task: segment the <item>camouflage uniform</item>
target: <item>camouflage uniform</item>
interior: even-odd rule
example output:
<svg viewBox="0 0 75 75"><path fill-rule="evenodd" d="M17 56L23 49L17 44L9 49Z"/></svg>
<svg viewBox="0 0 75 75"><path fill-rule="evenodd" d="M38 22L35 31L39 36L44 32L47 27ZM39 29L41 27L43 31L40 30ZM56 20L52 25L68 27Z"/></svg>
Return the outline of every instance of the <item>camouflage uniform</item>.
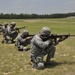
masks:
<svg viewBox="0 0 75 75"><path fill-rule="evenodd" d="M3 36L6 36L7 32L8 23L6 21L3 26L2 25L1 30L3 34Z"/></svg>
<svg viewBox="0 0 75 75"><path fill-rule="evenodd" d="M31 37L28 37L29 33L28 30L24 30L23 33L18 35L17 40L15 46L17 46L19 51L23 51L24 50L26 51L30 48L25 47L29 44L30 44L30 41Z"/></svg>
<svg viewBox="0 0 75 75"><path fill-rule="evenodd" d="M18 33L15 29L15 27L16 23L14 22L12 22L10 26L9 25L7 29L8 35L7 34L8 43L13 43L15 41L13 41L18 35Z"/></svg>
<svg viewBox="0 0 75 75"><path fill-rule="evenodd" d="M2 31L2 24L0 22L0 35Z"/></svg>
<svg viewBox="0 0 75 75"><path fill-rule="evenodd" d="M55 44L59 44L52 41L54 40L50 39L52 40L49 39L45 40L45 39L41 37L41 35L44 36L48 36L46 37L50 36L51 31L50 30L48 27L43 27L40 32L41 33L36 34L31 41L31 47L30 51L31 49L30 57L31 55L31 60L33 64L33 68L42 69L44 69L45 65L44 67L44 63L43 59L46 54L47 56L46 63L50 63L50 59L54 57L55 52L56 48L55 49Z"/></svg>
<svg viewBox="0 0 75 75"><path fill-rule="evenodd" d="M6 21L2 27L1 26L1 31L3 34L3 38L2 43L6 42L7 38L7 31L8 23Z"/></svg>

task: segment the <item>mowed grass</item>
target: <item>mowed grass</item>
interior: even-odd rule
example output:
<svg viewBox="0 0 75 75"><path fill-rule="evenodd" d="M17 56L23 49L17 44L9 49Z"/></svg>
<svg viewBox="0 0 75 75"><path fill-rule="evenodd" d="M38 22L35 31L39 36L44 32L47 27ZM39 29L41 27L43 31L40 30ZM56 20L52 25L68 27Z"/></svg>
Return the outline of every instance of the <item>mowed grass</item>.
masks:
<svg viewBox="0 0 75 75"><path fill-rule="evenodd" d="M52 64L48 66L48 67L43 70L37 70L32 68L30 61L30 51L24 52L26 51L20 52L19 52L15 46L13 45L15 44L3 44L1 43L2 39L2 35L0 35L0 75L75 75L75 37L70 37L64 41L60 43L56 46L56 50L55 57L51 60L52 62ZM37 34L40 30L42 27L46 26L50 27L51 30L53 34L66 34L70 33L71 34L75 34L75 18L63 18L59 19L1 19L0 22L5 23L3 22L8 22L9 24L13 21L15 21L17 25L16 26L16 27L20 27L24 26L28 27L26 29L28 30L30 34ZM22 32L24 29L19 30ZM46 57L46 55L44 59L45 61Z"/></svg>

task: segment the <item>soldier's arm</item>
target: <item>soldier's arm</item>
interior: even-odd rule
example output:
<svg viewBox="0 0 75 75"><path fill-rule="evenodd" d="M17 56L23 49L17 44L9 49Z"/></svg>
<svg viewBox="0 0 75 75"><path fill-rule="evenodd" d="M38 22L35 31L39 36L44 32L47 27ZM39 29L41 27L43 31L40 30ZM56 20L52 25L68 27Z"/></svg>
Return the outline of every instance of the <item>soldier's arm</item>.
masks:
<svg viewBox="0 0 75 75"><path fill-rule="evenodd" d="M22 43L23 43L27 40L20 37L16 38Z"/></svg>
<svg viewBox="0 0 75 75"><path fill-rule="evenodd" d="M9 27L7 28L8 34L11 34L11 28Z"/></svg>
<svg viewBox="0 0 75 75"><path fill-rule="evenodd" d="M55 40L53 43L55 46L59 44L59 43L58 39L55 43Z"/></svg>
<svg viewBox="0 0 75 75"><path fill-rule="evenodd" d="M56 41L54 41L54 45L57 45L61 42L67 38L65 36L61 36L63 37L56 39Z"/></svg>
<svg viewBox="0 0 75 75"><path fill-rule="evenodd" d="M44 42L43 43L42 39L36 36L34 37L35 39L33 42L33 44L40 48L44 49L49 46L50 42L50 40L48 40Z"/></svg>
<svg viewBox="0 0 75 75"><path fill-rule="evenodd" d="M13 29L12 31L10 27L8 27L8 33L11 34L15 33L17 31Z"/></svg>

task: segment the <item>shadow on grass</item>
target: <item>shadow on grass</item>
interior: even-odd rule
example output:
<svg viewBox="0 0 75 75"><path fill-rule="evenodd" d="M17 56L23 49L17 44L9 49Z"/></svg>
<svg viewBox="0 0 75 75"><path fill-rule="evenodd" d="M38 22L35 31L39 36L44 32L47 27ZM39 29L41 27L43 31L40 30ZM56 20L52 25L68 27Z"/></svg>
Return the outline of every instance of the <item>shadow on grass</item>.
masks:
<svg viewBox="0 0 75 75"><path fill-rule="evenodd" d="M5 42L4 40L0 43L5 44L15 44L17 42L15 41L9 42Z"/></svg>
<svg viewBox="0 0 75 75"><path fill-rule="evenodd" d="M60 62L52 61L48 64L45 63L45 68L52 68L56 66L59 66L65 64L71 65L75 64L75 61L66 61Z"/></svg>

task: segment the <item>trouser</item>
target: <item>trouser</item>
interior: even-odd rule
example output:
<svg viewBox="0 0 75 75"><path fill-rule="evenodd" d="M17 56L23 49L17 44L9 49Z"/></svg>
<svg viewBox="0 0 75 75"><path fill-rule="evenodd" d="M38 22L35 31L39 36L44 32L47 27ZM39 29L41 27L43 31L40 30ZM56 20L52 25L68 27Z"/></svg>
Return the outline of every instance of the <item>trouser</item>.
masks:
<svg viewBox="0 0 75 75"><path fill-rule="evenodd" d="M21 43L18 41L17 40L15 46L17 46L19 51L20 49L21 51L25 50L27 45L30 44L30 40L25 41L27 42ZM28 49L29 49L29 48L28 47Z"/></svg>
<svg viewBox="0 0 75 75"><path fill-rule="evenodd" d="M4 34L3 33L3 38L2 43L7 43L10 38L8 37L10 36L8 36Z"/></svg>
<svg viewBox="0 0 75 75"><path fill-rule="evenodd" d="M16 32L10 35L7 35L5 39L6 39L7 42L11 41L12 43L13 41L17 36L19 34Z"/></svg>
<svg viewBox="0 0 75 75"><path fill-rule="evenodd" d="M13 41L18 35L18 33L16 32L12 34L8 37L12 38Z"/></svg>
<svg viewBox="0 0 75 75"><path fill-rule="evenodd" d="M44 64L43 57L42 56L38 56L36 57L31 57L31 60L33 64L32 63L32 67L40 70L44 69Z"/></svg>
<svg viewBox="0 0 75 75"><path fill-rule="evenodd" d="M33 68L42 69L44 69L45 65L44 67L44 63L43 59L46 54L47 56L46 62L48 60L49 60L54 57L55 51L55 46L53 45L49 47L44 51L42 52L43 53L37 56L32 55L34 54L31 55L31 60L33 64ZM35 67L34 68L34 66L35 66Z"/></svg>
<svg viewBox="0 0 75 75"><path fill-rule="evenodd" d="M46 61L48 61L52 58L54 58L55 51L56 49L54 45L52 45L48 47L44 53L44 55L47 55L47 57Z"/></svg>

